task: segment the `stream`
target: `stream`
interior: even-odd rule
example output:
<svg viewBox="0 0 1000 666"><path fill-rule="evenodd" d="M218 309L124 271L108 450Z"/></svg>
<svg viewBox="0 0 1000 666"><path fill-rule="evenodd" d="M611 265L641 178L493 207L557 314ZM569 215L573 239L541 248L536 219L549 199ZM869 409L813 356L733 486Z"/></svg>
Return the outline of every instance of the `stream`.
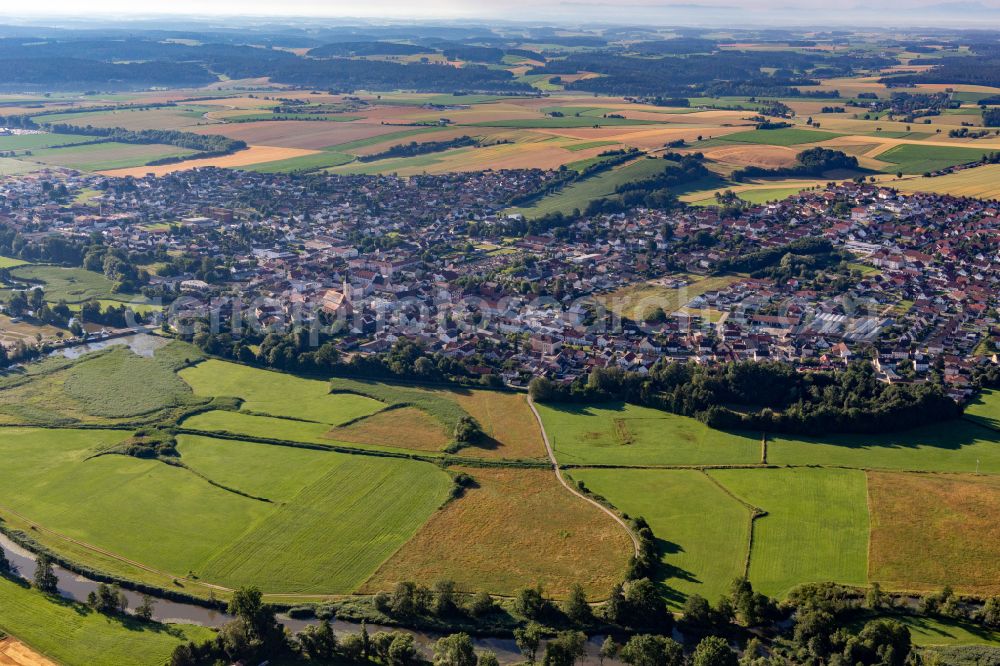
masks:
<svg viewBox="0 0 1000 666"><path fill-rule="evenodd" d="M153 596L155 602L153 608L153 618L159 622L191 624L218 628L234 618L226 613L193 604L163 599ZM57 587L59 594L65 598L85 603L89 593L96 590L99 583L54 564L53 570L58 580ZM15 574L27 580L32 579L37 558L33 553L15 543L0 533L0 547L6 555ZM505 664L525 661L512 638L479 638L473 637L476 651L491 650L495 652L500 662ZM373 634L379 631L401 631L413 635L422 654L426 657L432 657L434 643L444 634L368 624L368 631ZM595 635L588 639L586 656L577 663L586 665L593 665L599 662L598 653L605 636ZM294 619L280 613L277 620L294 633L317 621ZM331 624L338 635L357 633L360 629L360 624L332 619ZM141 604L142 595L136 592L122 588L131 609ZM616 666L617 662L613 660L604 660L608 666ZM544 641L539 653L544 650Z"/></svg>

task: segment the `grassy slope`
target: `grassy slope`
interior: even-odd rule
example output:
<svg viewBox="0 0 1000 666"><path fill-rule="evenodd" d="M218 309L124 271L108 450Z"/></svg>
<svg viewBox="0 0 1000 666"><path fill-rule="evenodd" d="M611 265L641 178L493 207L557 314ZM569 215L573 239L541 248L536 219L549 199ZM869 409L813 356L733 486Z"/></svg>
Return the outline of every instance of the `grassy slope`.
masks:
<svg viewBox="0 0 1000 666"><path fill-rule="evenodd" d="M44 596L13 581L0 577L0 629L17 637L39 652L68 666L108 666L157 665L165 663L176 646L184 642L208 640L214 633L210 629L188 625L146 625L131 621L121 622L101 615L80 604Z"/></svg>
<svg viewBox="0 0 1000 666"><path fill-rule="evenodd" d="M616 186L624 183L649 177L662 171L668 165L664 160L640 159L634 162L603 172L567 186L556 192L546 196L529 206L510 209L509 213L519 213L529 217L537 217L554 212L571 213L576 207L583 211L591 200L614 195Z"/></svg>
<svg viewBox="0 0 1000 666"><path fill-rule="evenodd" d="M46 299L51 302L65 300L69 303L79 303L93 298L106 299L123 302L134 299L145 303L144 297L113 292L114 283L102 274L78 268L66 268L44 265L30 265L17 268L11 271L12 277L24 279L43 283Z"/></svg>
<svg viewBox="0 0 1000 666"><path fill-rule="evenodd" d="M179 157L191 155L196 151L168 145L154 144L133 144L108 142L60 148L46 148L33 151L30 160L50 165L63 166L83 171L94 171L143 166L152 161L170 157Z"/></svg>
<svg viewBox="0 0 1000 666"><path fill-rule="evenodd" d="M947 167L979 160L988 150L972 148L926 145L904 144L893 147L877 156L877 159L891 164L885 170L889 172L901 171L906 174L917 174L929 171L933 171Z"/></svg>
<svg viewBox="0 0 1000 666"><path fill-rule="evenodd" d="M749 510L724 492L702 472L690 470L589 470L572 470L572 478L584 482L590 490L604 497L620 510L632 516L643 516L649 523L660 544L663 566L661 574L668 589L668 603L677 608L688 594L698 594L713 602L726 591L732 579L742 576L749 535Z"/></svg>
<svg viewBox="0 0 1000 666"><path fill-rule="evenodd" d="M181 378L191 386L197 395L238 397L244 399L243 410L310 420L326 424L337 425L378 411L386 406L373 399L351 394L330 395L329 384L320 380L306 379L287 374L258 369L229 362L216 360L209 360L180 372Z"/></svg>
<svg viewBox="0 0 1000 666"><path fill-rule="evenodd" d="M739 497L769 513L756 521L749 578L760 591L771 596L784 597L794 586L808 582L830 581L862 585L867 582L868 518L865 473L860 471L824 469L762 469L758 470L713 470L708 473Z"/></svg>
<svg viewBox="0 0 1000 666"><path fill-rule="evenodd" d="M710 465L759 463L761 458L761 444L758 436L727 433L709 428L697 420L643 407L619 403L599 406L564 405L540 405L539 410L560 462L566 464L667 465Z"/></svg>
<svg viewBox="0 0 1000 666"><path fill-rule="evenodd" d="M956 421L898 433L874 435L832 435L819 440L778 436L768 439L768 461L777 464L800 465L821 464L873 469L960 472L975 472L978 461L981 472L1000 473L1000 447L996 443L997 437L988 429L970 422Z"/></svg>

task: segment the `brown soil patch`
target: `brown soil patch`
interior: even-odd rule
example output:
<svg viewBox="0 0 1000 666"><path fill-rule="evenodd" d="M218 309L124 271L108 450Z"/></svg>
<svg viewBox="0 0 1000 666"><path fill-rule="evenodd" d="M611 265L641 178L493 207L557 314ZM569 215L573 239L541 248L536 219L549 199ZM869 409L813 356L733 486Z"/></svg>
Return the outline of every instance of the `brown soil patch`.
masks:
<svg viewBox="0 0 1000 666"><path fill-rule="evenodd" d="M403 127L359 122L313 121L288 120L290 121L265 121L227 124L201 128L193 128L192 131L203 134L219 134L258 146L275 146L304 149L320 149L339 144L368 138L407 129Z"/></svg>
<svg viewBox="0 0 1000 666"><path fill-rule="evenodd" d="M475 391L470 394L456 395L455 399L457 403L479 422L489 440L486 446L466 449L464 453L485 458L501 458L514 459L545 458L546 454L540 430L523 394Z"/></svg>
<svg viewBox="0 0 1000 666"><path fill-rule="evenodd" d="M580 583L592 599L604 599L613 584L621 580L632 548L628 535L603 512L576 497L559 485L551 470L463 468L480 486L466 491L465 495L442 508L360 588L367 593L391 589L400 581L410 580L428 583L443 579L454 580L460 590L509 594L534 583L543 584L546 594L563 597L573 583Z"/></svg>
<svg viewBox="0 0 1000 666"><path fill-rule="evenodd" d="M427 451L440 451L451 441L444 428L438 421L421 409L409 407L382 411L343 427L333 428L324 435L340 442L390 446Z"/></svg>
<svg viewBox="0 0 1000 666"><path fill-rule="evenodd" d="M202 167L209 167L230 168L283 160L314 154L320 151L268 146L261 146L251 145L247 149L228 155L213 158L197 159L159 166L145 166L99 172L103 175L118 177L132 176L140 178L148 174L162 176L170 173Z"/></svg>
<svg viewBox="0 0 1000 666"><path fill-rule="evenodd" d="M1000 489L1000 478L989 476L917 474L868 472L871 515L871 536L869 560L869 578L891 588L914 590L939 589L948 584L960 592L988 595L1000 593Z"/></svg>
<svg viewBox="0 0 1000 666"><path fill-rule="evenodd" d="M13 638L8 637L4 639L0 639L0 666L56 666L56 663L39 654L23 643Z"/></svg>
<svg viewBox="0 0 1000 666"><path fill-rule="evenodd" d="M767 168L774 168L790 166L796 164L796 157L800 151L790 147L773 145L743 145L741 146L723 146L703 151L706 157L716 161L743 166L755 166Z"/></svg>

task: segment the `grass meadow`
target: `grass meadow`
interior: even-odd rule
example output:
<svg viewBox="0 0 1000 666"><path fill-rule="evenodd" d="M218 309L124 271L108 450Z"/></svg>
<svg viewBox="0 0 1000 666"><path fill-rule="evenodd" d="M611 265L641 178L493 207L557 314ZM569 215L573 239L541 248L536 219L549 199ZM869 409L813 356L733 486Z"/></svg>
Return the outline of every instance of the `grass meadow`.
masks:
<svg viewBox="0 0 1000 666"><path fill-rule="evenodd" d="M726 493L703 472L692 470L653 470L587 469L570 471L572 478L583 482L589 490L605 498L621 511L631 516L642 516L648 521L654 534L658 538L662 564L660 578L666 586L668 603L675 608L681 607L689 594L698 594L713 602L727 591L732 580L743 575L745 558L749 545L749 509Z"/></svg>
<svg viewBox="0 0 1000 666"><path fill-rule="evenodd" d="M902 144L893 147L877 156L879 160L890 163L891 167L886 167L885 171L899 171L905 174L919 174L965 163L977 161L990 150L972 148L910 144Z"/></svg>
<svg viewBox="0 0 1000 666"><path fill-rule="evenodd" d="M34 150L29 160L52 166L61 166L83 171L96 171L144 166L152 161L170 157L182 157L194 154L192 150L161 144L132 144L113 142L98 143L56 148L47 148Z"/></svg>
<svg viewBox="0 0 1000 666"><path fill-rule="evenodd" d="M797 585L808 582L830 581L858 585L866 585L869 529L865 472L861 471L832 469L759 469L755 470L711 470L709 474L740 499L768 513L755 521L749 577L758 591L781 598Z"/></svg>
<svg viewBox="0 0 1000 666"><path fill-rule="evenodd" d="M768 435L768 462L783 465L828 465L872 469L955 472L975 472L978 467L981 472L1000 473L1000 450L995 433L980 425L968 421L960 420L897 433L868 435L859 434L833 435L818 439Z"/></svg>
<svg viewBox="0 0 1000 666"><path fill-rule="evenodd" d="M54 302L64 299L68 303L80 303L95 298L126 303L132 299L144 301L145 299L131 295L115 293L113 282L102 274L79 268L66 268L48 265L28 265L18 267L11 271L11 277L43 284L47 301Z"/></svg>
<svg viewBox="0 0 1000 666"><path fill-rule="evenodd" d="M712 429L695 419L623 403L614 403L597 406L566 404L537 406L560 463L567 465L599 465L603 464L633 466L658 465L686 466L709 465L753 464L761 462L761 441L759 435L728 433Z"/></svg>
<svg viewBox="0 0 1000 666"><path fill-rule="evenodd" d="M15 636L37 652L59 663L95 666L142 666L167 662L175 646L192 641L201 642L214 637L214 630L191 625L146 624L130 620L110 619L86 606L60 598L43 595L15 581L0 576L0 630Z"/></svg>
<svg viewBox="0 0 1000 666"><path fill-rule="evenodd" d="M338 425L379 411L386 406L375 399L347 393L331 395L329 383L321 380L307 379L288 374L258 369L229 362L211 359L180 372L180 377L193 388L196 395L212 397L219 396L242 398L244 411L305 420L332 425Z"/></svg>
<svg viewBox="0 0 1000 666"><path fill-rule="evenodd" d="M726 142L748 143L787 146L814 143L836 138L842 135L835 133L808 129L794 128L782 128L770 130L754 130L726 135L721 141Z"/></svg>

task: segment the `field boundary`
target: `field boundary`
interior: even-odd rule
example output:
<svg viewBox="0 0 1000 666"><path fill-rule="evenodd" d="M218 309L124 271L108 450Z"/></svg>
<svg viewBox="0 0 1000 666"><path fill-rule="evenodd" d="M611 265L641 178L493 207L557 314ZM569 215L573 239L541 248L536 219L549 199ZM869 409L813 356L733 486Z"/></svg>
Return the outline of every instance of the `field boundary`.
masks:
<svg viewBox="0 0 1000 666"><path fill-rule="evenodd" d="M594 499L587 496L567 482L563 475L546 431L541 417L530 394L526 400L537 422L555 475L560 484L572 494L596 507L609 516L624 529L632 541L635 556L639 558L641 551L641 545L638 537L627 523L615 512Z"/></svg>
<svg viewBox="0 0 1000 666"><path fill-rule="evenodd" d="M723 484L717 479L708 474L707 470L703 469L700 471L715 485L727 495L749 510L749 518L747 548L744 560L744 565L743 578L748 579L749 577L752 555L755 538L755 524L758 519L768 515L767 511L748 502L737 495Z"/></svg>

